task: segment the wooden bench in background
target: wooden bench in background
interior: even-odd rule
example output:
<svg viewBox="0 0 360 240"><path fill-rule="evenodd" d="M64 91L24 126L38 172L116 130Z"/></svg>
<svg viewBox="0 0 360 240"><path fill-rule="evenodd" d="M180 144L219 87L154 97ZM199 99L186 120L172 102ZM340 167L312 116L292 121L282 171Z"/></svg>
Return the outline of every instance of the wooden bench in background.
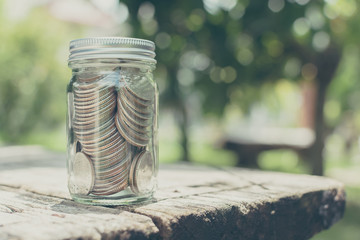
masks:
<svg viewBox="0 0 360 240"><path fill-rule="evenodd" d="M282 149L295 151L300 157L303 157L311 147L314 141L314 135L311 129L303 128L256 128L252 127L246 129L242 128L227 134L222 138L218 144L221 147L235 152L237 156L237 166L248 167L257 167L257 161L258 157L262 152L270 150L277 150Z"/></svg>
<svg viewBox="0 0 360 240"><path fill-rule="evenodd" d="M0 239L162 239L267 239L307 239L324 229L329 228L343 216L345 205L345 197L344 186L337 181L322 177L299 175L231 168L219 168L179 164L161 166L159 173L159 188L153 201L146 204L124 207L107 207L82 205L71 200L67 191L66 182L65 154L50 152L38 147L0 147Z"/></svg>

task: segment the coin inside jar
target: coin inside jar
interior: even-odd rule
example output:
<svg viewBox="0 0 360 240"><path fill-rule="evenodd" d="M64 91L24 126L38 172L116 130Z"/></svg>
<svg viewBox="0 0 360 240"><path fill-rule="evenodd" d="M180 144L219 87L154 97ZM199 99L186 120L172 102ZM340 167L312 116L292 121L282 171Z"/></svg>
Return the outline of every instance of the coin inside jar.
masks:
<svg viewBox="0 0 360 240"><path fill-rule="evenodd" d="M149 137L141 134L136 133L138 132L133 131L129 128L127 128L126 123L120 120L120 119L117 114L115 118L115 123L117 128L122 136L131 144L134 146L136 146L141 147L146 145L149 141Z"/></svg>
<svg viewBox="0 0 360 240"><path fill-rule="evenodd" d="M117 102L118 110L118 115L122 114L127 117L126 118L131 120L131 121L136 123L137 125L141 126L146 127L152 124L151 123L152 118L150 117L143 118L135 116L132 112L128 111L128 110L124 105L123 107L122 100L121 102L118 98Z"/></svg>
<svg viewBox="0 0 360 240"><path fill-rule="evenodd" d="M139 78L131 81L127 81L126 90L137 99L142 102L145 103L152 102L154 98L154 92L155 94L154 87L150 81L145 81L147 80L143 78Z"/></svg>
<svg viewBox="0 0 360 240"><path fill-rule="evenodd" d="M75 155L74 161L72 162L72 166L73 174L71 179L70 180L73 190L74 193L83 195L87 195L92 191L94 184L95 177L94 170L92 163L89 157L84 154L85 153L79 152Z"/></svg>
<svg viewBox="0 0 360 240"><path fill-rule="evenodd" d="M115 119L115 121L117 128L121 134L128 142L134 146L140 147L147 145L150 139L152 129L151 128L153 120L153 114L154 108L153 103L153 99L147 99L143 96L138 96L141 92L142 86L137 86L138 84L133 83L132 86L136 90L130 90L130 87L126 84L120 88L118 92L117 103L117 113Z"/></svg>
<svg viewBox="0 0 360 240"><path fill-rule="evenodd" d="M97 195L109 195L114 194L124 189L128 186L128 178L131 155L130 151L125 158L118 160L116 164L107 168L102 170L100 169L97 170L97 175L95 181L95 185L92 194Z"/></svg>
<svg viewBox="0 0 360 240"><path fill-rule="evenodd" d="M151 191L154 186L153 183L152 179L154 174L154 161L152 156L150 152L146 150L144 150L136 155L133 160L131 164L129 178L129 184L131 188L132 191L136 194L143 194Z"/></svg>

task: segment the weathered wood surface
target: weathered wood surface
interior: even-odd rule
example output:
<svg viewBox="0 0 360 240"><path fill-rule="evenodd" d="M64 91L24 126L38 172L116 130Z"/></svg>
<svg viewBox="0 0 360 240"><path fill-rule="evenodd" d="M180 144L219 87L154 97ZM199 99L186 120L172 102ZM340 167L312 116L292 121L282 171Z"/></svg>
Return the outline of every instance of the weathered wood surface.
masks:
<svg viewBox="0 0 360 240"><path fill-rule="evenodd" d="M165 165L160 167L159 176L159 189L153 202L143 205L113 208L78 204L70 200L66 185L65 155L52 153L36 147L0 147L0 239L205 239L307 239L319 231L328 228L342 217L345 207L345 195L343 185L336 181L321 177L265 172L231 168L217 168L186 165Z"/></svg>

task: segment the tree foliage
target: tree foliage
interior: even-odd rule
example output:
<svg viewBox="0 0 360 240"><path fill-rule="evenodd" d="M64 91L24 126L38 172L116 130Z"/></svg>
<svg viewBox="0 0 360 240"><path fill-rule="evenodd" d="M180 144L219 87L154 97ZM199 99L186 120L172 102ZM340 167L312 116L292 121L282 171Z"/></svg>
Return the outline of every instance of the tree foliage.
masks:
<svg viewBox="0 0 360 240"><path fill-rule="evenodd" d="M59 46L64 46L67 51L67 42L65 39L65 34L67 30L64 25L56 21L40 9L35 10L27 17L18 21L10 21L5 17L0 15L0 36L1 40L0 55L0 139L8 143L24 143L24 139L30 134L39 131L43 132L53 129L64 122L65 118L66 107L65 86L69 76L66 70L66 62L59 62L61 51L59 51ZM62 32L64 35L58 34Z"/></svg>
<svg viewBox="0 0 360 240"><path fill-rule="evenodd" d="M146 38L156 41L158 48L158 60L160 69L165 69L167 82L162 95L163 102L175 104L186 116L187 99L193 93L201 97L203 111L221 116L227 104L232 103L243 109L247 108L260 96L255 92L249 95L243 90L246 85L258 86L265 82L272 82L284 78L295 81L312 82L317 89L316 110L314 114L316 139L312 151L312 158L321 158L325 135L323 111L327 89L334 76L342 54L343 45L351 39L358 39L349 28L357 29L358 25L354 19L357 1L332 1L280 0L258 1L239 0L219 1L200 0L190 1L124 0L129 10L129 22L133 29L133 36ZM317 166L317 174L322 172L321 166ZM183 121L183 125L188 123Z"/></svg>
<svg viewBox="0 0 360 240"><path fill-rule="evenodd" d="M327 49L336 44L330 20L324 13L325 9L329 7L322 1L284 1L280 0L262 1L169 1L165 2L153 0L147 1L137 0L125 1L129 9L130 23L133 28L133 36L148 38L155 41L158 47L157 57L160 67L166 66L167 72L168 85L163 97L168 103L183 87L185 92L200 91L203 95L203 106L205 111L215 112L221 115L225 105L231 100L232 92L242 88L246 84L260 84L266 81L275 81L285 77L292 80L301 80L308 78L316 78L316 74L312 77L301 71L306 64L315 62L318 57ZM240 106L246 108L248 99L238 99ZM306 65L312 70L316 71L317 66Z"/></svg>

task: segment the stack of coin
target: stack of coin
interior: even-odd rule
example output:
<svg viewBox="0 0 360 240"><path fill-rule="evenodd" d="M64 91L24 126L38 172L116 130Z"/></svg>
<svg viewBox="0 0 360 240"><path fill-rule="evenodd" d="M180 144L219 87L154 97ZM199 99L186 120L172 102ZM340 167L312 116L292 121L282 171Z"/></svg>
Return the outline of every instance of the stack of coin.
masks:
<svg viewBox="0 0 360 240"><path fill-rule="evenodd" d="M122 86L120 88L118 92L117 104L118 110L115 119L116 126L121 134L131 145L139 147L147 145L152 134L151 130L153 119L153 113L154 109L153 105L154 101L154 88L149 85L148 81L144 82L139 81L135 84L126 83Z"/></svg>
<svg viewBox="0 0 360 240"><path fill-rule="evenodd" d="M130 148L125 140L120 134L115 124L116 104L117 95L115 89L115 85L119 78L117 74L108 74L110 75L96 77L83 83L74 84L74 114L73 129L76 136L81 145L81 151L90 159L93 166L94 182L90 192L95 195L108 195L116 193L122 190L128 186L128 175L131 158ZM115 84L109 84L112 80Z"/></svg>
<svg viewBox="0 0 360 240"><path fill-rule="evenodd" d="M91 156L92 160L93 158L95 173L95 184L92 193L96 195L110 195L118 192L124 189L128 186L128 177L131 158L132 156L128 144L124 139L115 144L114 143L114 147L98 152Z"/></svg>

